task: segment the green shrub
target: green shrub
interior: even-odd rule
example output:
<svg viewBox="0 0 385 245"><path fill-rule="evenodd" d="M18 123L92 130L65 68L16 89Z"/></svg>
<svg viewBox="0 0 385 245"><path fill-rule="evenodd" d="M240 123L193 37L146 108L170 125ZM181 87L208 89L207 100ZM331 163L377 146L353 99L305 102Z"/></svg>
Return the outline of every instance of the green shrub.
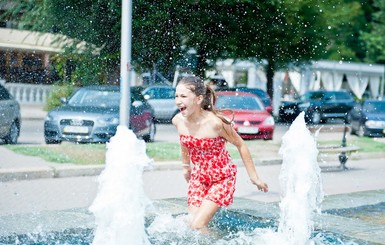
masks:
<svg viewBox="0 0 385 245"><path fill-rule="evenodd" d="M68 98L75 90L75 86L74 86L70 84L67 84L63 85L53 85L53 88L50 93L47 99L46 105L44 106L44 110L48 111L52 109L61 105L62 105L61 101L59 100L62 98Z"/></svg>

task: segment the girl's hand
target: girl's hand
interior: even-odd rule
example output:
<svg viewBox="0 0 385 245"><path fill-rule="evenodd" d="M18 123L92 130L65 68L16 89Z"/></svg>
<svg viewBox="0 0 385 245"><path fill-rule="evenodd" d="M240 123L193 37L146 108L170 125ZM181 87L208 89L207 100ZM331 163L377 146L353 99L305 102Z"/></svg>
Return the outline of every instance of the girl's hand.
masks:
<svg viewBox="0 0 385 245"><path fill-rule="evenodd" d="M189 181L191 178L191 168L189 167L183 167L183 174L186 181L186 182L190 182Z"/></svg>
<svg viewBox="0 0 385 245"><path fill-rule="evenodd" d="M268 185L261 180L260 179L254 180L252 178L251 182L252 180L252 183L258 187L258 190L265 192L268 192Z"/></svg>

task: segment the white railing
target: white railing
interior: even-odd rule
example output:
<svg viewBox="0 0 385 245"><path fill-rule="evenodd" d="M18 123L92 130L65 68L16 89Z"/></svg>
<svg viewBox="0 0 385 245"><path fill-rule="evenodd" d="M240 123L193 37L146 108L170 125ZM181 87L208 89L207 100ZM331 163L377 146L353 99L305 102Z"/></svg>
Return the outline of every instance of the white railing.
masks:
<svg viewBox="0 0 385 245"><path fill-rule="evenodd" d="M48 96L53 87L51 86L53 85L36 85L32 84L12 83L5 83L4 85L8 90L20 104L27 104L44 105L46 102Z"/></svg>

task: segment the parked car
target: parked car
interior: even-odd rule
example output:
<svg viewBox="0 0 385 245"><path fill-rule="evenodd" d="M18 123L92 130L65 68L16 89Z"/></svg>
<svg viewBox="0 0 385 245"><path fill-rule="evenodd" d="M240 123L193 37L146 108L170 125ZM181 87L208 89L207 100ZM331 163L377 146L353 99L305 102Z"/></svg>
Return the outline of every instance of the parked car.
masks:
<svg viewBox="0 0 385 245"><path fill-rule="evenodd" d="M144 97L153 108L154 110L155 120L158 122L170 122L173 117L179 112L179 110L175 102L175 88L170 86L150 86L143 90L142 95L143 93Z"/></svg>
<svg viewBox="0 0 385 245"><path fill-rule="evenodd" d="M229 88L229 86L227 82L223 76L218 75L214 75L209 78L209 85L215 87L217 89L224 89Z"/></svg>
<svg viewBox="0 0 385 245"><path fill-rule="evenodd" d="M19 134L20 136L21 118L20 107L19 103L15 100L6 88L0 84L0 138L7 144L16 144L18 140Z"/></svg>
<svg viewBox="0 0 385 245"><path fill-rule="evenodd" d="M385 136L385 100L366 100L361 103L357 103L357 104L351 111L349 115L350 124L351 128L351 134L355 134L359 136L363 136L378 137Z"/></svg>
<svg viewBox="0 0 385 245"><path fill-rule="evenodd" d="M68 101L64 100L64 105L50 111L47 116L44 123L44 135L46 144L55 144L67 141L89 143L99 142L101 143L108 142L111 137L115 135L119 120L120 92L119 86L87 86L79 89L70 97ZM131 90L131 99L129 127L136 134L138 138L142 138L146 141L153 141L155 136L156 129L154 119L154 113L153 108L149 105L140 92L140 88L133 87Z"/></svg>
<svg viewBox="0 0 385 245"><path fill-rule="evenodd" d="M274 120L270 113L266 109L258 97L253 94L244 92L228 91L218 91L217 94L216 108L222 110L228 118L232 118L234 114L233 123L234 121L234 128L243 139L259 139L272 140L275 126Z"/></svg>
<svg viewBox="0 0 385 245"><path fill-rule="evenodd" d="M305 111L305 121L316 124L325 122L330 119L343 119L346 123L348 120L348 113L353 107L355 103L353 96L349 93L345 91L326 91L321 90L317 91L309 91L302 95L298 101L283 101L279 109L279 120L286 122L291 122L298 116L300 112Z"/></svg>
<svg viewBox="0 0 385 245"><path fill-rule="evenodd" d="M247 92L252 93L256 95L260 98L266 109L268 111L271 113L273 108L272 105L272 101L270 97L267 93L267 92L261 89L257 88L240 87L236 87L236 91Z"/></svg>
<svg viewBox="0 0 385 245"><path fill-rule="evenodd" d="M270 97L267 93L267 92L261 89L257 88L239 87L232 87L230 88L217 88L216 91L233 91L246 92L251 93L259 97L259 98L262 102L264 106L269 113L272 113L273 108L272 105L272 101Z"/></svg>

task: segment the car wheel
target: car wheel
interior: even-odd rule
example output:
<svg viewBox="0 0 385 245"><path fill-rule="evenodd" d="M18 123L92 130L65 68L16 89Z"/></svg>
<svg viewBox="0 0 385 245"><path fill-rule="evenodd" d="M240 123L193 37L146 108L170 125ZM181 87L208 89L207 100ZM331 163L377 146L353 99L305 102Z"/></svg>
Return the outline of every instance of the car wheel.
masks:
<svg viewBox="0 0 385 245"><path fill-rule="evenodd" d="M48 144L59 144L62 142L59 140L53 140L45 139L45 143Z"/></svg>
<svg viewBox="0 0 385 245"><path fill-rule="evenodd" d="M154 142L155 138L156 128L154 121L152 121L150 127L149 125L150 129L149 134L143 136L143 140L146 142Z"/></svg>
<svg viewBox="0 0 385 245"><path fill-rule="evenodd" d="M321 116L319 112L316 111L312 113L311 117L311 121L313 124L317 124L321 123L322 119L321 121Z"/></svg>
<svg viewBox="0 0 385 245"><path fill-rule="evenodd" d="M351 120L351 114L349 113L345 116L344 121L345 124L350 124Z"/></svg>
<svg viewBox="0 0 385 245"><path fill-rule="evenodd" d="M356 130L354 128L352 124L350 127L350 134L352 135L356 134Z"/></svg>
<svg viewBox="0 0 385 245"><path fill-rule="evenodd" d="M362 137L363 137L365 133L365 129L363 125L360 125L357 132L356 131L357 136Z"/></svg>
<svg viewBox="0 0 385 245"><path fill-rule="evenodd" d="M16 121L12 122L8 135L4 138L5 143L8 144L16 144L18 139L19 133L19 128L16 122L14 122Z"/></svg>

